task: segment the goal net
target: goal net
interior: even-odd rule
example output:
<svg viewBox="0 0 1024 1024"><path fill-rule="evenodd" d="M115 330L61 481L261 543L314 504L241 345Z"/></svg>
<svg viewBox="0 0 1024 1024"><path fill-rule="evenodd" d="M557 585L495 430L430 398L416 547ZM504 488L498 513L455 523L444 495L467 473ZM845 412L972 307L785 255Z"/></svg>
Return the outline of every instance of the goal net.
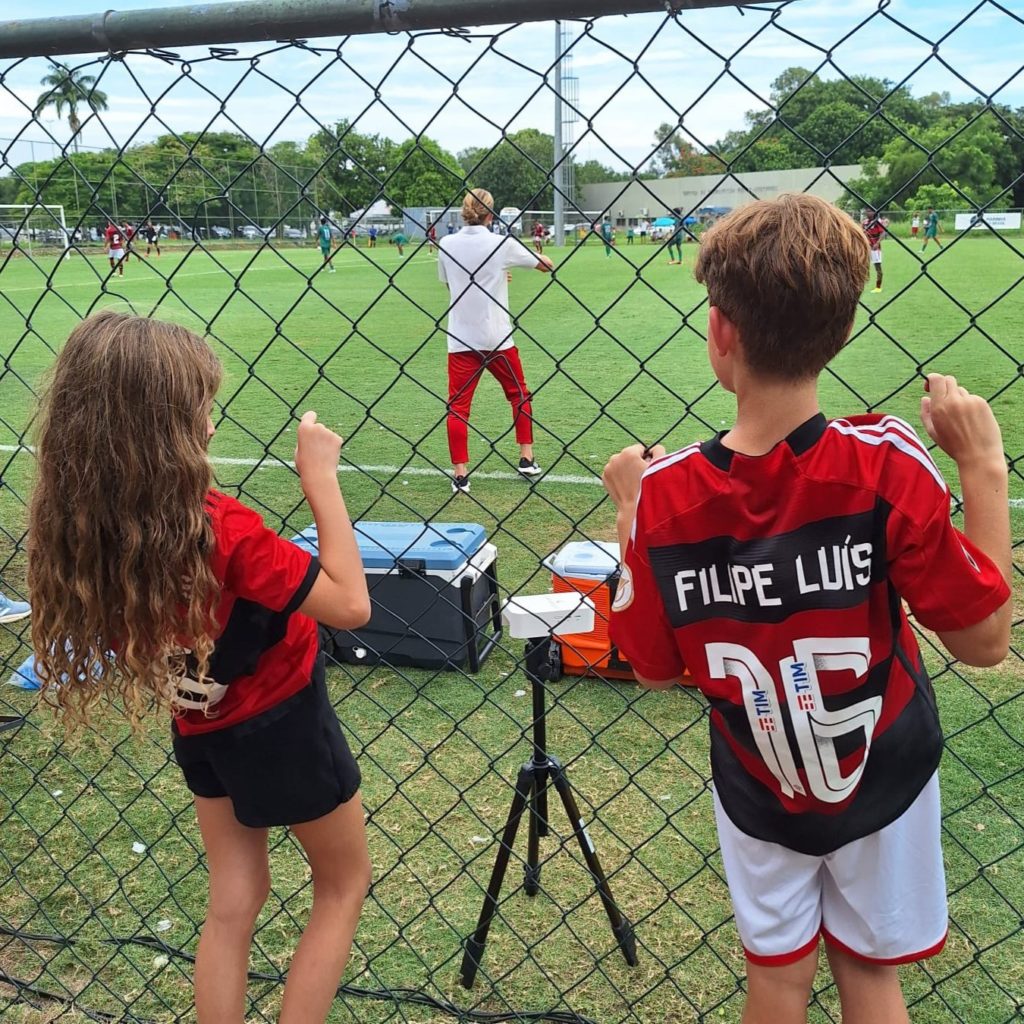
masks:
<svg viewBox="0 0 1024 1024"><path fill-rule="evenodd" d="M32 256L38 253L50 253L69 257L72 240L66 224L64 206L53 204L0 204L0 250L13 249Z"/></svg>

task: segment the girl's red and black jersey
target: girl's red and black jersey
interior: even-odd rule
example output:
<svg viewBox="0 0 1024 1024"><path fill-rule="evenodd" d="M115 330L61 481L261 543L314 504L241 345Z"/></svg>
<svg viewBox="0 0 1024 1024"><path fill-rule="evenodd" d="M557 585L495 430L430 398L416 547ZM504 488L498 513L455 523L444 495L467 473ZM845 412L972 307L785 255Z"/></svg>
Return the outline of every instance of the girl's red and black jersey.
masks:
<svg viewBox="0 0 1024 1024"><path fill-rule="evenodd" d="M612 639L643 679L678 680L685 666L711 703L713 781L724 808L741 831L814 856L824 854L890 824L911 804L937 767L943 746L935 699L903 601L923 627L942 632L970 627L997 610L1010 596L999 568L955 529L950 520L950 495L943 478L910 425L891 416L869 415L829 422L818 414L762 457L733 453L716 438L655 461L645 474L612 616Z"/></svg>
<svg viewBox="0 0 1024 1024"><path fill-rule="evenodd" d="M209 712L190 710L175 718L175 728L184 735L220 730L251 718L277 705L310 684L318 651L318 627L313 619L296 611L311 591L320 568L317 558L267 528L258 514L227 495L211 490L205 505L216 537L211 561L222 590L216 617L220 628L210 666L211 680L228 688L222 698Z"/></svg>

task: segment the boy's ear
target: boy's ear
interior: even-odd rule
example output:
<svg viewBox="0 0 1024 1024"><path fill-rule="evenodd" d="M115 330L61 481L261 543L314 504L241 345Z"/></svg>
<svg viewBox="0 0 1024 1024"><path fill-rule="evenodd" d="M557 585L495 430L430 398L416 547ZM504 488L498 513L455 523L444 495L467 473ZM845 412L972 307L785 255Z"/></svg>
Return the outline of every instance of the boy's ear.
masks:
<svg viewBox="0 0 1024 1024"><path fill-rule="evenodd" d="M708 331L708 340L720 356L727 356L735 353L739 339L739 333L737 327L718 306L711 306L709 310Z"/></svg>

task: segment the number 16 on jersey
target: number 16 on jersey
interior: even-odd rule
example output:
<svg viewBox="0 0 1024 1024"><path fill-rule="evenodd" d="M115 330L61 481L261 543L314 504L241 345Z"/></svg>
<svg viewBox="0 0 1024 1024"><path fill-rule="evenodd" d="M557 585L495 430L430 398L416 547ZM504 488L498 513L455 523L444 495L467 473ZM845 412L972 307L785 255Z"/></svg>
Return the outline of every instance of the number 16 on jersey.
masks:
<svg viewBox="0 0 1024 1024"><path fill-rule="evenodd" d="M808 794L825 803L840 803L851 795L863 774L883 699L876 695L837 710L827 710L821 693L820 676L827 672L852 673L858 682L866 677L870 664L870 645L868 637L841 638L805 638L794 641L794 656L779 661L782 691L802 763L806 784L801 780L785 724L775 679L752 650L735 643L710 643L705 646L710 676L716 679L736 678L740 682L742 697L757 748L770 772L777 778L783 795ZM851 774L843 776L835 744L836 739L860 731L863 736L863 750Z"/></svg>

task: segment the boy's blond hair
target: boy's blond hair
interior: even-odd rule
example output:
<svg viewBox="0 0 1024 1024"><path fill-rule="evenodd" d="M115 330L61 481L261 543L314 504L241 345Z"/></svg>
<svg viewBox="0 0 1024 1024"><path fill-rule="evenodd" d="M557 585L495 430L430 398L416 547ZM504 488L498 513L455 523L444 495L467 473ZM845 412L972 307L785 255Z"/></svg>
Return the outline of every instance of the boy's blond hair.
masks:
<svg viewBox="0 0 1024 1024"><path fill-rule="evenodd" d="M869 243L863 230L846 214L821 198L800 194L785 194L776 199L755 201L729 214L704 233L695 269L696 278L707 286L710 303L719 308L738 329L746 363L757 373L777 378L798 380L816 376L844 346L851 332L858 303L869 269Z"/></svg>

